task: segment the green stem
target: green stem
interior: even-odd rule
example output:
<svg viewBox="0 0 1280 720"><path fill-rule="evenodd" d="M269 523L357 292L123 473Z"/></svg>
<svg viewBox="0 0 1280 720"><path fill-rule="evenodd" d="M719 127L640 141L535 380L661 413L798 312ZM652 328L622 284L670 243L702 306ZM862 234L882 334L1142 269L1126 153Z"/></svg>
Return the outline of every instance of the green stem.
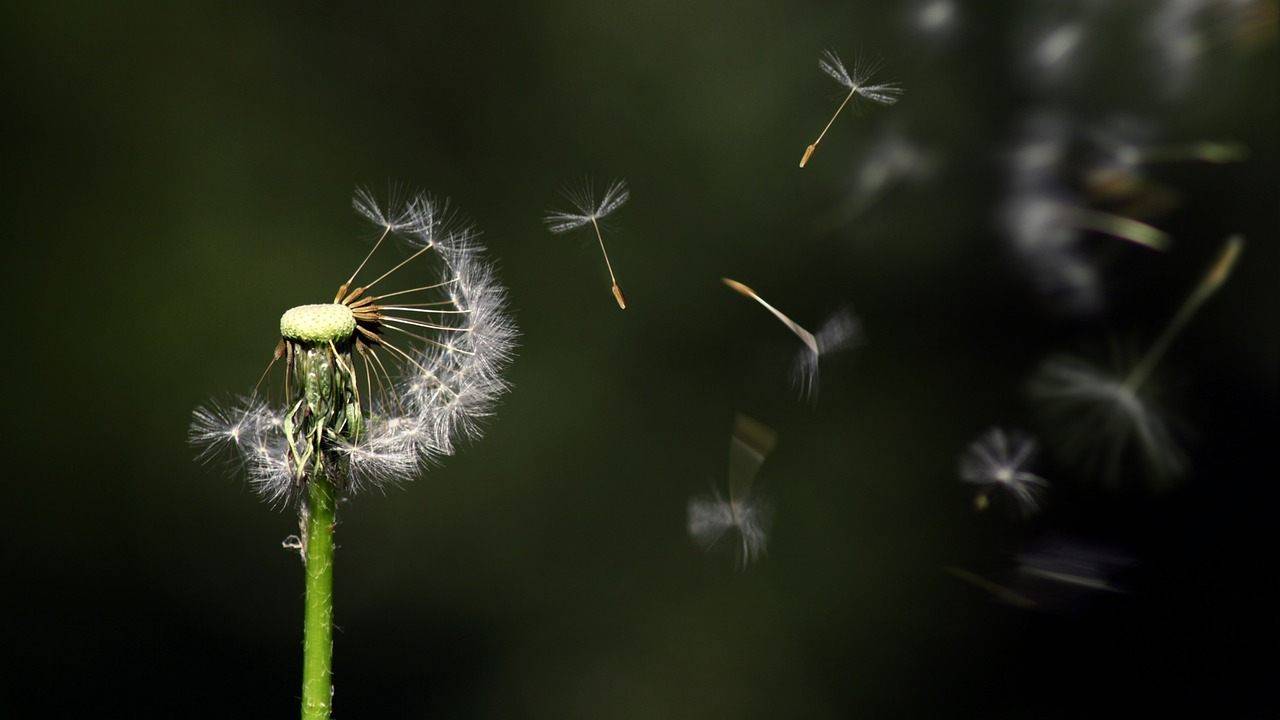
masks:
<svg viewBox="0 0 1280 720"><path fill-rule="evenodd" d="M331 679L332 635L332 600L334 544L333 539L336 511L336 499L333 486L318 472L319 477L309 478L309 491L306 548L306 590L304 632L304 653L301 716L303 720L329 720L333 693Z"/></svg>
<svg viewBox="0 0 1280 720"><path fill-rule="evenodd" d="M1209 269L1200 283L1182 305L1151 347L1129 373L1124 381L1124 385L1134 391L1138 390L1146 381L1170 345L1200 308L1227 280L1243 248L1243 238L1233 235L1227 241L1214 264Z"/></svg>

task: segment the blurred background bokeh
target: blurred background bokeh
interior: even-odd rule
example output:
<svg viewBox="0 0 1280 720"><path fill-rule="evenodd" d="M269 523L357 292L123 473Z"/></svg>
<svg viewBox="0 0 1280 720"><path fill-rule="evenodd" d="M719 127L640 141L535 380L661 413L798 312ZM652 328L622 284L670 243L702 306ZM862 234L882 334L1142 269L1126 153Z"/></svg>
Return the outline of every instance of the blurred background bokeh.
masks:
<svg viewBox="0 0 1280 720"><path fill-rule="evenodd" d="M283 717L297 713L302 568L280 540L297 529L292 512L268 509L238 480L197 464L185 438L191 410L210 396L248 390L271 354L284 308L326 299L367 248L368 231L349 209L353 187L399 181L449 197L480 225L524 336L508 394L484 437L398 493L358 497L339 511L335 716L411 718L1094 717L1203 708L1219 718L1274 714L1273 596L1278 342L1278 67L1274 2L563 2L523 4L5 3L0 22L5 88L1 231L8 299L3 510L0 516L0 716ZM1026 397L1027 378L1046 355L1149 343L1231 232L1249 241L1234 277L1191 324L1161 365L1161 383L1191 463L1183 480L1156 492L1139 476L1109 488L1046 453L1036 470L1055 484L1042 514L1026 522L1002 512L977 513L955 470L958 453L992 424L1049 434ZM1167 201L1150 221L1173 237L1165 254L1094 236L1106 303L1086 313L1062 312L1019 263L999 214L1010 193L1010 157L1037 112L1086 129L1134 118L1159 142L1228 141L1249 149L1238 163L1168 163L1142 172ZM776 509L768 556L743 571L690 542L684 504L725 477L730 426L737 411L773 426L780 438L759 479ZM1135 559L1123 589L1029 609L1006 604L945 568L1000 578L1024 551L1053 538L1072 538ZM769 316L718 284L722 274L742 280L810 326L847 302L865 323L866 344L825 364L817 403L799 402L785 377L795 340ZM618 311L591 239L548 235L540 221L562 187L583 177L628 179L633 199L616 215L609 249L631 307ZM882 75L906 88L899 104L843 114L804 171L795 164L841 96L815 64L824 48L882 60ZM864 166L884 137L904 137L927 162L885 184Z"/></svg>

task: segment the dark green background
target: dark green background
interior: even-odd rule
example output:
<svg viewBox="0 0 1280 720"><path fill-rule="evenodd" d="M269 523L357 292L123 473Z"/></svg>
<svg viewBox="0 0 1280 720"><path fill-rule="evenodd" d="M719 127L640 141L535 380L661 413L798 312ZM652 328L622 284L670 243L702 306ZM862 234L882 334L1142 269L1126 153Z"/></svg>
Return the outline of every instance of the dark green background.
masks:
<svg viewBox="0 0 1280 720"><path fill-rule="evenodd" d="M5 3L0 22L4 82L1 241L6 256L5 463L0 539L0 714L16 717L282 717L294 715L300 666L301 566L278 545L295 521L194 460L184 437L191 409L211 396L248 390L274 346L279 313L294 304L323 301L363 253L366 232L348 208L353 186L397 180L449 196L480 224L524 335L509 394L485 437L399 493L359 497L342 508L337 573L336 717L740 718L749 717L1099 717L1126 709L1154 715L1201 704L1223 718L1274 707L1269 666L1249 653L1274 646L1273 542L1277 344L1277 56L1274 43L1247 53L1222 45L1208 54L1205 79L1181 102L1156 100L1131 17L1092 26L1084 81L1052 94L1026 83L1015 59L1031 15L1024 3L970 3L963 33L939 45L906 31L907 4L752 2L549 2L523 6L228 4ZM1047 353L1152 336L1229 232L1250 238L1239 272L1175 347L1164 368L1178 414L1194 429L1190 481L1166 494L1104 493L1046 462L1040 469L1058 485L1049 513L1029 527L974 513L954 474L956 453L992 423L1038 428L1021 393L1027 375ZM1107 315L1076 324L1047 315L1008 257L993 220L1005 183L999 158L1028 109L1055 105L1096 120L1117 109L1158 121L1170 139L1230 139L1250 146L1250 160L1234 167L1175 167L1160 178L1181 192L1181 205L1160 222L1176 239L1169 255L1126 254ZM1062 615L1009 609L941 572L947 564L997 572L1027 540L1055 530L1122 547L1142 561L1130 592ZM743 574L693 548L683 528L686 498L723 479L731 417L740 410L777 428L781 441L761 475L777 510L769 556ZM783 379L794 342L771 318L718 285L721 274L744 280L808 325L848 301L866 323L867 346L827 364L818 405L797 403ZM884 123L897 123L944 162L932 182L896 192L854 224L831 230L817 221L848 192L851 169ZM628 179L633 199L618 215L609 248L632 309L616 310L592 245L546 233L539 220L561 186L587 174ZM907 92L898 106L842 116L806 171L794 164L831 109L837 88L814 67L824 47L878 56Z"/></svg>

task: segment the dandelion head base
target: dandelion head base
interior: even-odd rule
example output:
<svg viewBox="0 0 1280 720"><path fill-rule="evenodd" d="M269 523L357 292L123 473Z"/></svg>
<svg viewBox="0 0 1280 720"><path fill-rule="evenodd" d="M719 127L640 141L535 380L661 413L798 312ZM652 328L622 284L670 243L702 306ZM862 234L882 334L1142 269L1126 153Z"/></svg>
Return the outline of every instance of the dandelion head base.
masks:
<svg viewBox="0 0 1280 720"><path fill-rule="evenodd" d="M291 308L282 315L280 322L280 335L289 340L313 343L322 343L349 339L356 330L356 322L352 309L345 305L336 303L303 305Z"/></svg>

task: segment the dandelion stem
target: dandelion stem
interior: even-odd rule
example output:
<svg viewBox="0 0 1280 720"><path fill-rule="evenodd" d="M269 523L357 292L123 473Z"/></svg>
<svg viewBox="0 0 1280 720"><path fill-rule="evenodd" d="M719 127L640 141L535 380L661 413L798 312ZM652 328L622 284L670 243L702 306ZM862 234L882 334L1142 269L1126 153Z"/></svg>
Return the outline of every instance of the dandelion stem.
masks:
<svg viewBox="0 0 1280 720"><path fill-rule="evenodd" d="M972 572L956 567L945 567L944 571L953 576L988 592L999 599L1012 605L1025 608L1035 607L1036 603L1029 598Z"/></svg>
<svg viewBox="0 0 1280 720"><path fill-rule="evenodd" d="M1159 251L1164 251L1168 249L1169 238L1166 233L1148 224L1129 218L1104 212L1080 208L1071 208L1073 222L1080 228L1102 233Z"/></svg>
<svg viewBox="0 0 1280 720"><path fill-rule="evenodd" d="M333 539L336 511L336 494L330 482L320 474L310 478L309 487L305 562L306 585L304 631L304 653L301 716L303 720L328 720L330 716L333 691L331 679L332 637L332 602L334 543Z"/></svg>
<svg viewBox="0 0 1280 720"><path fill-rule="evenodd" d="M1204 142L1187 145L1158 146L1144 149L1140 152L1141 161L1145 163L1163 163L1186 161L1197 161L1211 163L1224 163L1240 161L1248 157L1248 149L1242 145L1214 142Z"/></svg>
<svg viewBox="0 0 1280 720"><path fill-rule="evenodd" d="M766 309L778 319L800 339L815 356L820 351L815 336L762 298L753 290L744 284L732 279L722 277L722 282L737 293L754 300Z"/></svg>
<svg viewBox="0 0 1280 720"><path fill-rule="evenodd" d="M1132 390L1136 390L1144 384L1171 344L1198 310L1226 281L1243 248L1243 238L1234 236L1229 239L1217 258L1195 289L1186 299L1151 347L1125 378L1124 385Z"/></svg>
<svg viewBox="0 0 1280 720"><path fill-rule="evenodd" d="M799 167L804 168L815 150L840 113L857 92L857 87L855 86L842 102L814 142L808 146L800 162Z"/></svg>
<svg viewBox="0 0 1280 720"><path fill-rule="evenodd" d="M379 238L372 248L346 282L341 285L334 302L338 302L342 295L345 294L347 289L380 246L392 229L392 225L387 225Z"/></svg>
<svg viewBox="0 0 1280 720"><path fill-rule="evenodd" d="M374 300L381 300L385 298L401 295L414 292L439 288L450 284L458 282L458 278L451 278L453 279L430 285L417 287L384 294L375 297Z"/></svg>
<svg viewBox="0 0 1280 720"><path fill-rule="evenodd" d="M592 216L591 221L601 249L611 280L611 289L614 295L616 301L621 309L626 309L625 297L622 293L621 289L617 282L605 247L600 229L596 218Z"/></svg>
<svg viewBox="0 0 1280 720"><path fill-rule="evenodd" d="M367 290L371 288L379 282L389 276L408 263L435 247L435 243L430 243L425 246L383 274L373 281L364 286L361 290Z"/></svg>

